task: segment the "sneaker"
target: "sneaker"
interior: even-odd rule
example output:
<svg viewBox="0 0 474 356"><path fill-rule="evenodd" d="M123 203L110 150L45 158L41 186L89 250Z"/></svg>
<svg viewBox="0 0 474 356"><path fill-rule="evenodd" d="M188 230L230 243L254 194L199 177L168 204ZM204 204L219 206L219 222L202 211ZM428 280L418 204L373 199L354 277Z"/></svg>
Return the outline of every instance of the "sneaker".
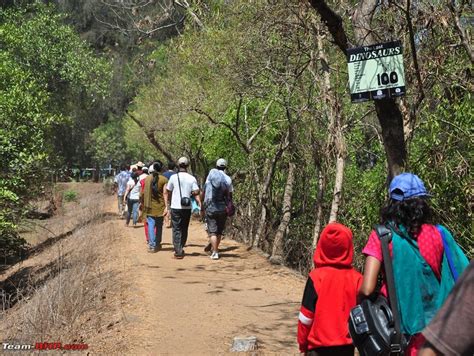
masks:
<svg viewBox="0 0 474 356"><path fill-rule="evenodd" d="M150 247L149 246L147 250L149 254L150 253L155 253L156 251L156 249Z"/></svg>
<svg viewBox="0 0 474 356"><path fill-rule="evenodd" d="M212 247L212 245L213 244L209 243L205 246L204 251L207 252L211 251Z"/></svg>
<svg viewBox="0 0 474 356"><path fill-rule="evenodd" d="M219 255L218 252L213 252L210 257L210 259L214 260L218 260L219 259Z"/></svg>

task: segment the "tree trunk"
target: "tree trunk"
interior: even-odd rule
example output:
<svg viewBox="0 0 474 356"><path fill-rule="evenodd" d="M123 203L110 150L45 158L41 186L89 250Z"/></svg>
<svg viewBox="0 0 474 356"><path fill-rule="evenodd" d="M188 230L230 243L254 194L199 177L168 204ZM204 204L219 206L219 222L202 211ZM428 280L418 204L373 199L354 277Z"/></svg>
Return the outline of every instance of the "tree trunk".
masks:
<svg viewBox="0 0 474 356"><path fill-rule="evenodd" d="M260 217L256 232L251 246L252 248L256 248L259 246L262 236L264 233L266 229L266 221L267 211L266 202L265 204L261 203L261 208Z"/></svg>
<svg viewBox="0 0 474 356"><path fill-rule="evenodd" d="M317 208L316 211L316 220L313 235L313 242L312 244L313 250L316 248L320 233L322 224L323 216L323 202L325 187L325 182L321 167L319 167L318 188L318 193L316 203Z"/></svg>
<svg viewBox="0 0 474 356"><path fill-rule="evenodd" d="M343 181L345 162L344 152L342 150L337 154L336 169L335 182L334 186L332 203L330 212L329 223L337 221L337 216L340 204L341 196Z"/></svg>
<svg viewBox="0 0 474 356"><path fill-rule="evenodd" d="M388 180L390 181L393 176L403 171L407 158L407 154L403 128L403 120L401 111L394 99L386 99L382 100L375 100L374 103L378 119L381 126L388 166ZM352 17L356 42L359 46L376 43L372 35L373 31L371 23L378 1L379 0L361 0L358 7ZM336 13L322 0L309 0L310 4L319 14L332 36L335 43L345 55L349 45L346 33L343 27L343 22L340 16Z"/></svg>
<svg viewBox="0 0 474 356"><path fill-rule="evenodd" d="M393 177L401 173L404 169L407 157L407 153L405 144L402 114L394 99L384 99L375 101L375 107L377 115L382 131L382 137L387 158L388 170L388 182L390 182Z"/></svg>
<svg viewBox="0 0 474 356"><path fill-rule="evenodd" d="M289 126L285 137L280 143L279 147L272 160L267 172L264 183L260 191L260 201L257 203L261 204L261 210L259 222L256 233L253 239L251 247L258 247L264 234L266 228L266 224L268 199L270 195L270 191L276 167L276 165L280 159L283 153L289 145L289 138L290 126Z"/></svg>
<svg viewBox="0 0 474 356"><path fill-rule="evenodd" d="M345 163L345 147L344 136L342 130L342 114L337 99L336 94L333 89L331 83L331 75L323 42L323 35L320 31L318 34L318 53L323 72L323 95L325 103L325 110L328 121L328 135L326 147L326 153L329 157L331 151L335 146L336 166L335 182L334 186L332 203L330 213L329 222L336 221L340 203L342 188Z"/></svg>
<svg viewBox="0 0 474 356"><path fill-rule="evenodd" d="M404 125L402 112L394 99L390 99L374 100L377 117L382 130L382 137L387 158L388 170L388 182L396 175L402 172L406 163L407 155L404 133ZM358 46L369 45L376 43L371 24L374 13L379 0L361 0L357 9L355 10L352 18L356 40Z"/></svg>
<svg viewBox="0 0 474 356"><path fill-rule="evenodd" d="M97 162L95 165L95 170L93 172L93 181L96 183L98 183L100 179L100 166Z"/></svg>
<svg viewBox="0 0 474 356"><path fill-rule="evenodd" d="M283 264L284 260L283 256L284 248L284 236L290 221L291 217L292 202L294 181L295 181L295 163L290 160L288 167L288 174L283 196L282 217L281 221L277 230L274 241L272 250L272 254L270 258L270 262L277 264Z"/></svg>

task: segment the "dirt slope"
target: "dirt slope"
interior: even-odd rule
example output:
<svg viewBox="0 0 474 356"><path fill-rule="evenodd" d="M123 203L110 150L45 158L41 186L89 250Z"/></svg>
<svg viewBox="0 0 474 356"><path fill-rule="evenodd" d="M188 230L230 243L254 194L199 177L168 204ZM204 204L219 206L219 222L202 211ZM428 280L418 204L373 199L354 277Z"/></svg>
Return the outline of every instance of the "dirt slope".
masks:
<svg viewBox="0 0 474 356"><path fill-rule="evenodd" d="M299 306L305 280L287 268L273 266L255 252L248 252L245 246L228 239L223 240L221 247L221 259L217 261L210 260L203 250L207 240L206 234L201 224L197 222L191 223L186 256L183 260L172 259L171 229L164 229L163 250L155 254L147 253L143 227L125 227L122 219L116 222L121 225L123 240L120 246L113 247L120 250L122 275L128 285L123 317L130 323L125 331L130 341L130 354L152 355L159 354L222 354L228 352L234 336L257 336L261 353L296 354L298 350L296 342L296 325Z"/></svg>

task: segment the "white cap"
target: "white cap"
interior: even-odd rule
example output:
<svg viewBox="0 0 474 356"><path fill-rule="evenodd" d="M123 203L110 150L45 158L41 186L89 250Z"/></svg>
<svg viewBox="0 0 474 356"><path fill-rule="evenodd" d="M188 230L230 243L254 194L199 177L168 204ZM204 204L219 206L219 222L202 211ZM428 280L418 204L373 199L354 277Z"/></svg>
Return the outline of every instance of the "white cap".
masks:
<svg viewBox="0 0 474 356"><path fill-rule="evenodd" d="M189 165L189 161L188 158L184 157L180 157L182 158L179 158L178 162L178 166L187 166Z"/></svg>
<svg viewBox="0 0 474 356"><path fill-rule="evenodd" d="M140 161L136 163L136 166L139 167L143 167L144 165L144 163Z"/></svg>
<svg viewBox="0 0 474 356"><path fill-rule="evenodd" d="M216 167L222 168L226 168L227 166L227 161L225 159L221 158L219 159L218 159L216 163Z"/></svg>

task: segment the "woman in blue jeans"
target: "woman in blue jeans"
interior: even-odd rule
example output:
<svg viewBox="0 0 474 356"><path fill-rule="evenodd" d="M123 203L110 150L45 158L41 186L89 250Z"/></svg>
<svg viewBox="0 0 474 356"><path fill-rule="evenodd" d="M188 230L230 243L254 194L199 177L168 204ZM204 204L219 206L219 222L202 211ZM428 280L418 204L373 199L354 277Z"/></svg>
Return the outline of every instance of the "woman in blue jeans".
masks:
<svg viewBox="0 0 474 356"><path fill-rule="evenodd" d="M138 181L138 177L136 173L132 173L131 177L127 183L127 187L126 191L124 195L124 203L127 203L128 209L126 221L126 226L129 226L129 222L133 214L133 225L136 226L138 218L139 196L141 187Z"/></svg>

